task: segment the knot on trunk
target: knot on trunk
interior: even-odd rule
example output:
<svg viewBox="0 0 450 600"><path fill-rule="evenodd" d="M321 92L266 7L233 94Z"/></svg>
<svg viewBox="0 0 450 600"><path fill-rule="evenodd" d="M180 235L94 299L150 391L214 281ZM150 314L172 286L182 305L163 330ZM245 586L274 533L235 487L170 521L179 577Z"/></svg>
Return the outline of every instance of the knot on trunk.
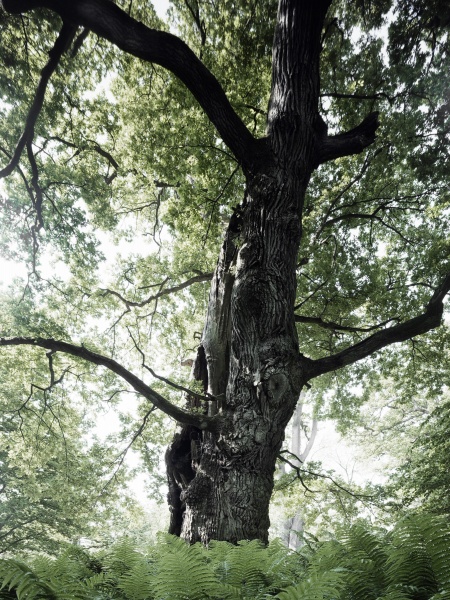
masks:
<svg viewBox="0 0 450 600"><path fill-rule="evenodd" d="M271 409L276 408L281 404L283 396L289 387L289 381L286 375L280 371L270 374L266 374L264 378L254 382L257 388L257 392L260 403L262 413L266 419L270 419L270 415Z"/></svg>
<svg viewBox="0 0 450 600"><path fill-rule="evenodd" d="M269 398L269 401L271 404L278 405L280 401L288 387L289 383L288 379L285 374L280 372L274 374L268 379L266 384L267 388L267 394Z"/></svg>

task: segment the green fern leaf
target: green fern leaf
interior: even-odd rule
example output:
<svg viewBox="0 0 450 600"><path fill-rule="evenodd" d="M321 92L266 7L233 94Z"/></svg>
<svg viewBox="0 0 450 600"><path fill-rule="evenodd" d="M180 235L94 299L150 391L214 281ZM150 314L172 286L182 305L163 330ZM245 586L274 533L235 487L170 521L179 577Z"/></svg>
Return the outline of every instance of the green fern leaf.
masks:
<svg viewBox="0 0 450 600"><path fill-rule="evenodd" d="M340 590L344 589L344 584L341 573L329 572L328 573L316 574L295 586L291 586L274 597L279 600L334 600L340 598Z"/></svg>

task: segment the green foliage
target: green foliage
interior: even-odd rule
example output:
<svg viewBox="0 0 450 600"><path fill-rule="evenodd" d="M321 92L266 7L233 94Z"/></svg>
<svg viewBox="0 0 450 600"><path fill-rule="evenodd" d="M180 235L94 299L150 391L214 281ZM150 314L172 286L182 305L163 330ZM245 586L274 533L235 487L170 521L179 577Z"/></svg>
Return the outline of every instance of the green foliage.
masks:
<svg viewBox="0 0 450 600"><path fill-rule="evenodd" d="M157 544L148 548L145 554L135 550L129 539L93 558L77 547L69 549L57 559L37 557L29 565L14 559L0 560L0 576L2 589L14 592L13 598L32 600L42 598L65 600L70 598L124 600L200 600L208 598L219 600L261 600L272 597L282 600L433 600L450 598L450 528L443 518L423 514L407 516L391 530L369 529L361 524L342 530L336 539L304 547L298 552L290 551L275 540L266 548L257 542L241 542L236 546L223 542L212 542L208 549L198 544L190 546L178 538L161 535Z"/></svg>
<svg viewBox="0 0 450 600"><path fill-rule="evenodd" d="M450 404L448 401L433 410L418 430L416 437L410 444L408 453L398 468L391 477L391 484L405 506L419 506L426 511L446 515L450 515L450 478L448 466L448 458L450 450Z"/></svg>
<svg viewBox="0 0 450 600"><path fill-rule="evenodd" d="M279 595L285 600L292 598L312 599L333 598L341 600L353 599L358 600L401 600L427 600L450 595L449 579L450 557L450 533L447 522L443 519L424 515L411 515L398 523L392 531L372 530L357 524L337 537L339 541L324 542L313 555L308 566L308 580Z"/></svg>
<svg viewBox="0 0 450 600"><path fill-rule="evenodd" d="M190 369L180 366L196 349L208 299L208 274L213 270L227 219L244 195L244 177L226 147L185 87L168 72L130 57L90 34L77 51L66 54L48 89L32 147L42 190L45 231L36 232L32 190L33 170L24 153L19 167L0 189L0 255L25 262L30 277L15 284L1 299L0 335L37 335L73 340L108 355L135 372L145 372L142 362L185 386ZM420 313L449 264L450 203L448 177L448 8L442 0L335 1L331 5L322 41L320 110L332 135L354 127L371 110L381 111L378 140L364 155L347 157L323 165L313 174L305 205L302 245L298 259L296 312L311 321L297 323L301 351L312 358L334 353L370 335L377 323L395 324ZM82 536L97 494L114 473L107 469L130 442L149 409L145 402L130 402L129 390L111 375L75 360L55 359L56 380L65 373L62 384L51 385L48 359L43 352L5 350L0 353L1 427L2 526L26 534L24 543L54 551L56 540ZM180 36L197 52L222 84L232 104L252 133L264 137L271 76L271 54L276 5L275 0L205 2L173 0L170 18ZM358 422L359 408L392 377L406 414L419 394L426 392L438 398L450 383L448 352L449 328L409 341L361 364L314 381L311 396L317 415L337 419L342 431ZM0 164L6 163L23 129L39 76L61 24L47 11L12 17L0 10ZM420 496L434 512L448 512L448 410L431 418L399 477L405 504ZM171 431L161 414L152 413L134 446L141 452L145 467L160 484L158 456ZM106 453L97 443L85 454L80 447L79 438L89 437L102 406L118 408L122 402L134 407L120 415L121 430ZM234 550L223 550L233 569L219 581L230 590L245 580L250 594L259 595L260 572L248 557L241 564ZM137 560L114 588L135 598L148 592L132 588L136 579L146 587L151 567ZM147 0L117 3L147 25L164 29ZM286 593L306 595L323 585L325 597L338 574L312 575L302 590ZM178 549L167 559L172 568L185 568L188 555ZM206 588L211 577L197 548L196 569ZM150 382L176 403L180 396L149 376ZM356 504L345 508L354 522ZM182 285L202 273L205 280ZM311 503L311 520L320 511ZM390 590L385 597L393 600L397 591ZM271 570L260 555L265 574Z"/></svg>
<svg viewBox="0 0 450 600"><path fill-rule="evenodd" d="M64 377L72 378L70 364L61 365L56 358L52 363L54 382L49 374L42 377L38 373L49 358L32 351L7 353L0 364L0 378L2 382L0 396L0 552L39 551L55 554L61 551L61 546L78 540L82 537L96 539L99 533L113 517L122 511L128 500L123 491L125 471L112 479L116 452L96 442L89 433L89 421L86 417L82 391L75 386L68 390ZM90 393L89 398L93 410L94 395ZM18 367L22 361L27 363L26 369ZM77 404L69 401L77 394ZM14 373L14 378L7 376L5 372Z"/></svg>

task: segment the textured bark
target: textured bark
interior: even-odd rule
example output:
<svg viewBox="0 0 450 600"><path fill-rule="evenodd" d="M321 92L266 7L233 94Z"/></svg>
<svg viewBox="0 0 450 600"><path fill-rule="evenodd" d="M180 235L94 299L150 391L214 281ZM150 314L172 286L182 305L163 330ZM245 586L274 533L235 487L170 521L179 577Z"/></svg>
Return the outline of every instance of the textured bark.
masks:
<svg viewBox="0 0 450 600"><path fill-rule="evenodd" d="M182 494L186 507L181 535L191 542L199 540L206 542L212 538L233 541L248 538L267 539L269 502L272 491L276 457L280 448L286 426L297 400L303 382L302 369L293 314L295 295L295 262L300 236L299 220L290 209L286 220L285 202L292 206L293 200L284 195L281 204L274 203L276 178L256 178L249 183L247 198L242 208L241 245L227 270L224 260L220 260L211 290L209 311L203 340L207 358L209 392L217 394L221 424L219 433L203 433L200 461L195 477Z"/></svg>
<svg viewBox="0 0 450 600"><path fill-rule="evenodd" d="M132 55L160 65L174 73L193 94L241 166L248 182L245 196L230 222L212 281L205 327L193 372L210 398L200 407L198 397L187 398L188 409L177 408L112 359L66 342L40 338L13 338L0 341L0 346L28 344L74 355L112 370L142 395L181 424L166 455L172 532L191 542L221 539L233 541L256 538L267 541L269 521L268 512L276 460L287 424L295 408L303 385L312 378L355 362L390 344L405 340L438 326L442 318L443 300L450 289L450 275L445 278L422 314L395 326L380 331L333 356L313 361L300 354L295 322L308 317L295 316L296 264L302 233L302 206L311 173L321 162L360 152L374 141L379 119L374 112L353 129L330 138L318 108L320 86L319 63L323 22L331 0L280 0L273 49L272 86L265 139L256 140L231 106L219 82L187 45L175 36L149 28L136 21L109 0L1 0L5 9L16 14L44 6L60 15L65 22L91 30ZM323 326L333 326L318 319Z"/></svg>
<svg viewBox="0 0 450 600"><path fill-rule="evenodd" d="M281 1L274 45L273 81L268 124L269 136L261 150L257 169L247 171L247 190L245 198L230 225L212 284L207 318L203 339L208 367L209 392L218 397L217 409L222 417L219 433L203 432L200 461L195 476L183 492L184 516L181 535L190 542L223 539L231 541L258 538L267 542L269 522L268 512L276 460L284 435L284 431L297 403L301 389L306 380L303 358L299 352L294 313L296 289L296 263L301 237L301 214L305 192L316 159L317 123L321 123L317 110L319 87L318 60L321 27L328 3L312 5Z"/></svg>

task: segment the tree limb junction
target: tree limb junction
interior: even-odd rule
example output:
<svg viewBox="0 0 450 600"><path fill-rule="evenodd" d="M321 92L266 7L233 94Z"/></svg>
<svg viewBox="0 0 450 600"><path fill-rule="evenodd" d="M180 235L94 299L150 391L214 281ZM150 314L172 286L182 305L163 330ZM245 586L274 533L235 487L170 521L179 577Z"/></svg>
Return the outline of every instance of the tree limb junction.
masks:
<svg viewBox="0 0 450 600"><path fill-rule="evenodd" d="M376 137L375 133L379 125L378 112L372 112L356 127L344 133L339 134L335 136L328 136L324 138L318 149L317 156L317 164L319 165L325 162L341 157L360 153L368 146L374 142Z"/></svg>
<svg viewBox="0 0 450 600"><path fill-rule="evenodd" d="M199 103L225 143L230 149L244 169L251 169L259 150L260 146L232 107L221 85L215 77L189 47L178 37L169 33L149 28L129 15L109 0L28 0L2 0L4 9L8 12L18 14L37 8L47 8L57 13L65 21L87 28L101 37L106 39L125 52L143 60L157 64L169 70L183 82Z"/></svg>
<svg viewBox="0 0 450 600"><path fill-rule="evenodd" d="M113 359L91 351L84 347L51 338L35 338L17 337L15 338L0 338L0 346L13 346L26 345L45 348L54 352L61 352L78 357L94 364L105 367L119 376L128 383L139 393L153 404L157 408L180 423L191 425L203 430L216 430L217 419L203 415L191 413L180 408L174 405Z"/></svg>

